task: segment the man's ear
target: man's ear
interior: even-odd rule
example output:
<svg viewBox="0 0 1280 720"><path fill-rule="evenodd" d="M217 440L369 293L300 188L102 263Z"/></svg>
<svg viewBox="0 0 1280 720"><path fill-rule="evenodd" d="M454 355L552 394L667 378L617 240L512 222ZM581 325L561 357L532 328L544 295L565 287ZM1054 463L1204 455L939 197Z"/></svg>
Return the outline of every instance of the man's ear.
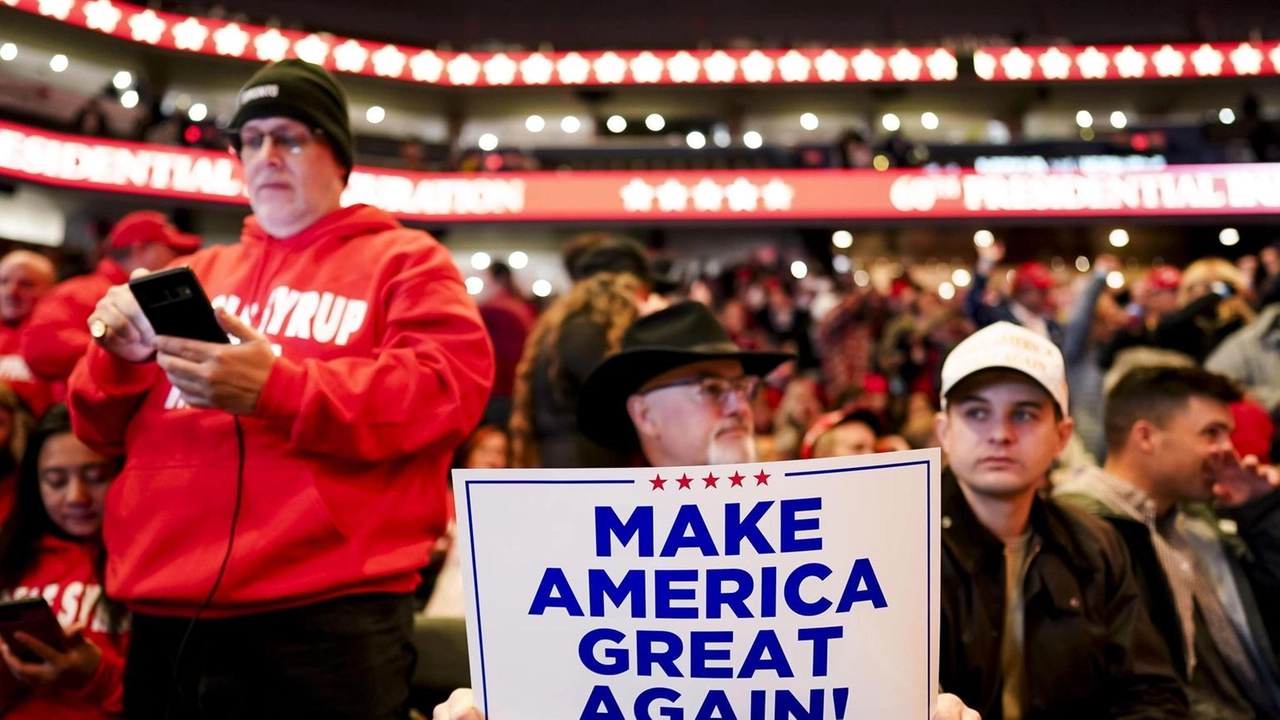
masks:
<svg viewBox="0 0 1280 720"><path fill-rule="evenodd" d="M1057 430L1059 438L1058 447L1058 455L1064 452L1068 445L1074 432L1075 425L1074 420L1068 416L1062 418L1057 424Z"/></svg>
<svg viewBox="0 0 1280 720"><path fill-rule="evenodd" d="M627 411L638 436L642 438L656 435L658 431L656 425L652 420L648 401L643 395L630 395L627 401Z"/></svg>
<svg viewBox="0 0 1280 720"><path fill-rule="evenodd" d="M1151 453L1155 451L1158 440L1157 436L1159 429L1152 423L1146 420L1138 420L1130 430L1129 437L1129 442L1134 444L1135 447L1145 453Z"/></svg>
<svg viewBox="0 0 1280 720"><path fill-rule="evenodd" d="M935 414L934 421L934 431L941 445L945 448L947 435L949 428L949 419L946 409Z"/></svg>

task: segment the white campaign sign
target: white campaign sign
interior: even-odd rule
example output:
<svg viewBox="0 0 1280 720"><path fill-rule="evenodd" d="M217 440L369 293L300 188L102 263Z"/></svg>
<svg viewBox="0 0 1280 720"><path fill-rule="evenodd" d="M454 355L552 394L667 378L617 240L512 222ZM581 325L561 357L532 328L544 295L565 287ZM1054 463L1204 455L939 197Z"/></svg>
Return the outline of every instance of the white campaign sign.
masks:
<svg viewBox="0 0 1280 720"><path fill-rule="evenodd" d="M930 450L847 458L745 465L654 469L454 471L459 537L465 579L472 682L478 705L496 720L930 720L936 698L939 610L940 452Z"/></svg>

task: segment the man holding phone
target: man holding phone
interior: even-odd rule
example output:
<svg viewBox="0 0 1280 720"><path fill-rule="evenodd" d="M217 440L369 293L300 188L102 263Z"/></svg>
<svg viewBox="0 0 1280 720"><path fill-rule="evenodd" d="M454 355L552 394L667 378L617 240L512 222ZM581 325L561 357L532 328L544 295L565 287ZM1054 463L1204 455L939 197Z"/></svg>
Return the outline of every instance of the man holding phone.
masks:
<svg viewBox="0 0 1280 720"><path fill-rule="evenodd" d="M129 286L117 285L99 302L88 322L95 344L70 376L69 393L76 433L92 446L127 456L105 517L108 591L135 613L124 690L127 717L311 717L377 719L403 718L412 664L412 592L429 551L445 524L446 473L453 450L480 419L493 380L493 352L484 326L446 250L425 233L407 229L378 208L339 204L353 160L346 94L322 67L288 59L262 69L245 85L230 127L254 214L246 220L240 244L205 249L187 258L231 344L158 335ZM190 301L196 292L181 291L173 299Z"/></svg>

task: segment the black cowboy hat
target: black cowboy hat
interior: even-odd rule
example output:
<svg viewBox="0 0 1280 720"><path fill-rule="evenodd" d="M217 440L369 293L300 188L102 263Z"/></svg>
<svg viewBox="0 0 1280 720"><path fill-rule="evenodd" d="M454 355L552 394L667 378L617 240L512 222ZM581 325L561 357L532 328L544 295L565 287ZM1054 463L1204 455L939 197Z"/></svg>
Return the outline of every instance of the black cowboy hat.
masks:
<svg viewBox="0 0 1280 720"><path fill-rule="evenodd" d="M794 356L788 353L742 351L730 338L728 333L709 309L701 303L685 301L636 320L623 336L620 351L602 361L588 376L579 393L578 410L579 429L599 445L618 450L632 450L639 443L626 407L627 399L652 379L679 367L703 361L725 359L741 361L746 375L764 376Z"/></svg>

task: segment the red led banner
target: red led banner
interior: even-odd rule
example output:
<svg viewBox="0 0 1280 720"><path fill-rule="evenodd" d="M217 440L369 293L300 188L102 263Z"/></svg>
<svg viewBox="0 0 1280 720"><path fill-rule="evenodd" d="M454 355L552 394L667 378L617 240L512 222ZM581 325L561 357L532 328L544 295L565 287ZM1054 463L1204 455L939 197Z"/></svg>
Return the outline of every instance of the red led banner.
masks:
<svg viewBox="0 0 1280 720"><path fill-rule="evenodd" d="M482 87L572 85L718 84L765 84L950 81L957 77L957 61L953 51L941 48L849 48L725 50L540 52L483 53L449 52L342 37L326 33L308 33L158 11L111 0L0 0L1 4L113 36L166 49L267 62L295 56L335 71L446 86Z"/></svg>
<svg viewBox="0 0 1280 720"><path fill-rule="evenodd" d="M981 48L974 55L974 70L982 80L1005 81L1105 80L1274 76L1280 72L1280 42L1240 42L1235 43L1176 44L1154 45Z"/></svg>
<svg viewBox="0 0 1280 720"><path fill-rule="evenodd" d="M864 219L1050 217L1269 215L1280 209L1280 163L1172 167L1124 172L1002 173L848 170L703 171L471 173L418 173L357 166L342 201L376 205L406 219L439 222L510 221L611 222ZM37 183L148 196L246 204L239 162L228 153L84 138L0 123L0 175Z"/></svg>

